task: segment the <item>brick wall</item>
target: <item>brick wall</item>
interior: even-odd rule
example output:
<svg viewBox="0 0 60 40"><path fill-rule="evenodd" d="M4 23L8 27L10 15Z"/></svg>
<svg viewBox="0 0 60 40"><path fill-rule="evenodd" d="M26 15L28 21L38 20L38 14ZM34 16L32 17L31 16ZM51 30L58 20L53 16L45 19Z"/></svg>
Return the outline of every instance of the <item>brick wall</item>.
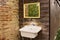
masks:
<svg viewBox="0 0 60 40"><path fill-rule="evenodd" d="M19 27L18 22L19 24L18 19L18 0L7 0L5 5L0 6L0 40L18 40L18 31Z"/></svg>

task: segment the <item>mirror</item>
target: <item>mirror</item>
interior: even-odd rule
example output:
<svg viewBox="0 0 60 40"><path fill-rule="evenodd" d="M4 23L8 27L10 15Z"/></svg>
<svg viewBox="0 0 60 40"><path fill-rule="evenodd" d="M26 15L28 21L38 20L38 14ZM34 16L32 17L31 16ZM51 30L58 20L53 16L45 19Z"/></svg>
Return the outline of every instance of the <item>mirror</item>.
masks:
<svg viewBox="0 0 60 40"><path fill-rule="evenodd" d="M40 2L36 2L38 3L28 3L24 4L24 18L40 18Z"/></svg>

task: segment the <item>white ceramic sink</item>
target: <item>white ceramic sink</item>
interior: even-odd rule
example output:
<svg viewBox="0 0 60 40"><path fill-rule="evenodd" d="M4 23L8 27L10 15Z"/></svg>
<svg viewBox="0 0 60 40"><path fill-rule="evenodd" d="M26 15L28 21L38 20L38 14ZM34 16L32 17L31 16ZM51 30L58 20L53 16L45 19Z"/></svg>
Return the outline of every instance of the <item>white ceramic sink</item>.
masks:
<svg viewBox="0 0 60 40"><path fill-rule="evenodd" d="M26 26L25 26L22 28L18 30L21 32L21 36L24 37L31 38L35 38L38 34L38 33L41 29L40 25L38 28L38 26L28 25Z"/></svg>

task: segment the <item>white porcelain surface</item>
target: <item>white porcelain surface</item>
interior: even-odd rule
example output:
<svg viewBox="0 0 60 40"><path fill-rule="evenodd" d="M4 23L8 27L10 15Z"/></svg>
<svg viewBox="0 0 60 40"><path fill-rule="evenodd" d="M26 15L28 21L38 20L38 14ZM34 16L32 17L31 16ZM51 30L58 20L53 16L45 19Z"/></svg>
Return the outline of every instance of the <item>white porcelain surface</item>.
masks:
<svg viewBox="0 0 60 40"><path fill-rule="evenodd" d="M21 36L23 37L34 38L38 35L38 33L41 29L41 27L30 25L26 25L28 26L25 26L22 28L18 30L21 31Z"/></svg>

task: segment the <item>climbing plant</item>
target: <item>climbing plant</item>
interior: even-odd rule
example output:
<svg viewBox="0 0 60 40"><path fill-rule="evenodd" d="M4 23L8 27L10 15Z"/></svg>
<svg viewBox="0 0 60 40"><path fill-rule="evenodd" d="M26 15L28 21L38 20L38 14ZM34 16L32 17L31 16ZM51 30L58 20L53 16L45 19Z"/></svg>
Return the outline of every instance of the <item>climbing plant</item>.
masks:
<svg viewBox="0 0 60 40"><path fill-rule="evenodd" d="M37 4L30 4L32 5L28 5L28 15L31 17L37 17L39 15L38 12L39 14L38 10L39 12Z"/></svg>
<svg viewBox="0 0 60 40"><path fill-rule="evenodd" d="M60 40L60 28L57 32L57 34L55 40Z"/></svg>

